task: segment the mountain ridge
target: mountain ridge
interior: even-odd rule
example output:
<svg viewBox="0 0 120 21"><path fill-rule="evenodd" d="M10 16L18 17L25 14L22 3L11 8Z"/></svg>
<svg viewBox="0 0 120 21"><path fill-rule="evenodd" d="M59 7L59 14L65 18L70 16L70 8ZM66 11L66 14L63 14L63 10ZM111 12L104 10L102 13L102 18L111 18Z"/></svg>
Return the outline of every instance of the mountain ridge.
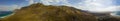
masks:
<svg viewBox="0 0 120 21"><path fill-rule="evenodd" d="M0 21L116 21L120 21L120 20L114 17L105 18L108 16L110 16L109 13L94 13L88 12L83 10L77 9L73 7L63 6L65 5L61 6L48 5L44 5L40 3L35 3L37 4L34 4L27 6L20 8L22 9L17 9L14 11L14 15L12 15L8 17L1 19ZM106 16L106 17L98 18L96 18L100 16L101 17L103 15ZM115 19L116 20L114 20L114 19Z"/></svg>
<svg viewBox="0 0 120 21"><path fill-rule="evenodd" d="M88 13L80 12L81 11L77 9L72 7L64 6L51 6L53 5L46 6L40 3L36 3L38 4L33 4L29 6L24 7L19 10L15 11L15 14L11 16L5 18L0 21L96 21L97 21L96 17ZM86 19L87 19L88 20L86 20Z"/></svg>

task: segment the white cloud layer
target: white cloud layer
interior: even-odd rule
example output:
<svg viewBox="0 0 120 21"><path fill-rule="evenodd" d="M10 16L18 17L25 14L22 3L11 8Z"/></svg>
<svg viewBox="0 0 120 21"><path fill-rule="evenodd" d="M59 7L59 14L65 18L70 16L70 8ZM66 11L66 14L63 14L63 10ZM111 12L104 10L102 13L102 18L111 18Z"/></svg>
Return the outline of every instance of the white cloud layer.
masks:
<svg viewBox="0 0 120 21"><path fill-rule="evenodd" d="M67 0L40 0L40 2L46 5L62 5L69 4Z"/></svg>
<svg viewBox="0 0 120 21"><path fill-rule="evenodd" d="M17 5L8 5L10 6L4 5L0 5L0 11L12 11L16 9L19 9L19 6Z"/></svg>
<svg viewBox="0 0 120 21"><path fill-rule="evenodd" d="M29 5L35 3L34 0L25 0L28 1Z"/></svg>

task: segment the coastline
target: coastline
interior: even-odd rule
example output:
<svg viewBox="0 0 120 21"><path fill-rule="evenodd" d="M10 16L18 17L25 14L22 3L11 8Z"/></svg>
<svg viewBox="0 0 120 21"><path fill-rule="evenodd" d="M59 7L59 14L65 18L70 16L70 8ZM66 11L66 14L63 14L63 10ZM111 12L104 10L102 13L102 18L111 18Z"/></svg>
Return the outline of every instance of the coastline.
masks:
<svg viewBox="0 0 120 21"><path fill-rule="evenodd" d="M16 13L12 13L12 14L6 16L0 17L0 19L1 19L14 15Z"/></svg>

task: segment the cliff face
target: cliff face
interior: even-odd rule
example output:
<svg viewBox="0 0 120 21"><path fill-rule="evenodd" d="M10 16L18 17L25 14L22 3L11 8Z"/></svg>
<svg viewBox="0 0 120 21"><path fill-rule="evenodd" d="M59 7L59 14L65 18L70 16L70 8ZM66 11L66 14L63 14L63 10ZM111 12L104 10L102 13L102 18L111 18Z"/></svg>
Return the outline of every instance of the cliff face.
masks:
<svg viewBox="0 0 120 21"><path fill-rule="evenodd" d="M50 5L46 6L42 4L38 3L37 4L33 4L29 6L24 7L19 10L15 11L15 14L11 16L7 17L1 20L4 21L97 21L96 17L88 13L82 12L81 11L81 10L73 8L74 7L62 6L54 6Z"/></svg>

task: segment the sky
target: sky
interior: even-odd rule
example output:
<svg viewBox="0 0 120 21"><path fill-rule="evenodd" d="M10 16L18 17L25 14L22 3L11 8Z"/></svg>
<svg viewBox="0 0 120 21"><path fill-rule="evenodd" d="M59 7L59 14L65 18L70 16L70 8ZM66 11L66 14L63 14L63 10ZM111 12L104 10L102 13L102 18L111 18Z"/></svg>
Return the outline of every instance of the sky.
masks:
<svg viewBox="0 0 120 21"><path fill-rule="evenodd" d="M74 7L78 9L86 10L99 12L112 11L117 11L118 8L119 10L120 4L120 0L0 0L0 11L10 11L16 9L18 9L22 7L27 6L31 4L38 3L38 2L42 3L46 5L63 5L70 6Z"/></svg>
<svg viewBox="0 0 120 21"><path fill-rule="evenodd" d="M10 11L15 9L19 7L19 6L23 6L28 4L28 1L22 0L0 0L0 11Z"/></svg>
<svg viewBox="0 0 120 21"><path fill-rule="evenodd" d="M120 5L120 0L116 0L116 5Z"/></svg>

